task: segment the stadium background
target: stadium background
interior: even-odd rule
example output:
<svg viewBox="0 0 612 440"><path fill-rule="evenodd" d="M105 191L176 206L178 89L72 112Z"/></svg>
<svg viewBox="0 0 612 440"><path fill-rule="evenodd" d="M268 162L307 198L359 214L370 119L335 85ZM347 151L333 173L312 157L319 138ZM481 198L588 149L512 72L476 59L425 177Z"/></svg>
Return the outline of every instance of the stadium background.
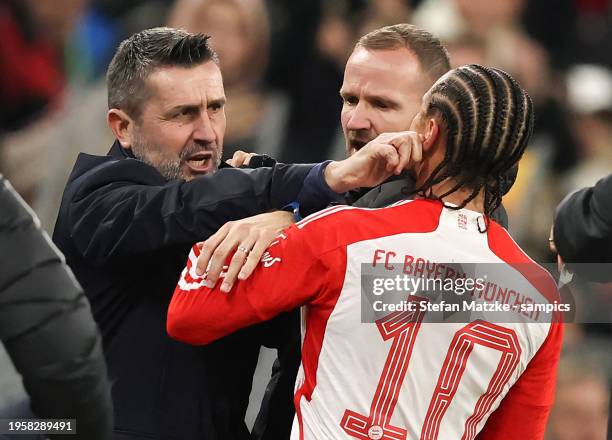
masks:
<svg viewBox="0 0 612 440"><path fill-rule="evenodd" d="M119 41L132 33L148 27L170 25L213 35L212 45L219 52L228 100L225 154L228 158L237 149L265 153L287 162L313 162L345 155L339 120L341 102L338 93L346 61L357 38L373 28L408 21L435 33L448 47L453 65L475 62L499 67L513 74L528 91L536 103L536 130L520 168L518 181L503 201L509 213L511 234L536 262L554 262L547 240L555 206L568 191L593 184L612 169L612 0L118 0L0 0L0 170L37 212L46 230L52 230L65 181L79 151L105 155L113 140L105 122L106 106L105 69ZM577 301L587 305L579 324L568 324L560 369L556 404L549 423L548 440L605 439L612 363L612 285L594 285L576 280L572 289ZM23 391L4 358L0 368L0 406L15 403ZM262 390L271 354L263 353L252 401L254 408Z"/></svg>

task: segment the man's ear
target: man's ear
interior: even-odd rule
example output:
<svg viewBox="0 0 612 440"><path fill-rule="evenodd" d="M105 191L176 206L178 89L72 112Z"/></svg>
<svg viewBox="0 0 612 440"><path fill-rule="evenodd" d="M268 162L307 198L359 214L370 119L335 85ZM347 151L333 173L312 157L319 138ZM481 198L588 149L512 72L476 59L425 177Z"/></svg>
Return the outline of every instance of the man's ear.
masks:
<svg viewBox="0 0 612 440"><path fill-rule="evenodd" d="M135 122L127 113L120 109L113 108L108 111L107 118L107 122L112 132L123 148L129 149L132 147L134 136Z"/></svg>
<svg viewBox="0 0 612 440"><path fill-rule="evenodd" d="M437 142L441 134L439 121L434 117L427 117L425 120L425 126L422 134L423 136L422 147L424 151L430 151Z"/></svg>

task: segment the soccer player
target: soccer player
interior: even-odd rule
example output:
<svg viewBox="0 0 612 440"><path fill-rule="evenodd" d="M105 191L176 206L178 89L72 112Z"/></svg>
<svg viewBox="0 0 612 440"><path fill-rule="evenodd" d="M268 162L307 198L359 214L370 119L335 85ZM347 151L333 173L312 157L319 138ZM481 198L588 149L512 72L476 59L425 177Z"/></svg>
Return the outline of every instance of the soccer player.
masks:
<svg viewBox="0 0 612 440"><path fill-rule="evenodd" d="M554 281L515 244L506 231L489 217L501 200L500 182L505 171L519 162L533 128L533 105L527 93L504 71L470 64L451 71L438 80L422 99L422 106L409 127L419 139L412 144L415 154L409 168L416 182L418 198L376 210L337 206L310 216L289 229L274 242L249 280L239 281L230 294L206 287L206 278L195 273L199 246L194 246L173 297L168 313L167 329L171 337L193 344L206 344L244 327L304 304L305 324L301 366L294 399L297 412L292 433L293 439L473 439L542 439L552 400L563 329L558 317L535 321L521 313L501 324L482 319L440 324L427 323L427 312L391 313L371 323L362 322L362 286L360 281L361 263L376 265L381 254L424 259L430 262L497 263L506 269L504 279L492 279L521 294L523 301L554 303L558 298ZM377 140L384 143L391 134L382 134Z"/></svg>

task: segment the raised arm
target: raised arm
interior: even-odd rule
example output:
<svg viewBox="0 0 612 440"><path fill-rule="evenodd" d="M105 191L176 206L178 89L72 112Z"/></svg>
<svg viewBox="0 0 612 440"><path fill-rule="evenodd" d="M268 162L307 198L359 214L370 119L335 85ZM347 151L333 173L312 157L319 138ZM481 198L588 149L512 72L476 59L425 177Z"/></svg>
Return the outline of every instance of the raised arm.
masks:
<svg viewBox="0 0 612 440"><path fill-rule="evenodd" d="M56 227L56 234L63 228L62 236L71 237L80 253L92 261L101 263L117 257L125 257L152 252L177 245L190 245L209 236L227 222L279 208L296 200L307 210L321 209L334 199L335 193L326 186L322 176L322 165L277 165L271 168L261 168L253 170L223 169L212 175L197 178L189 182L180 181L166 182L152 167L134 160L123 160L100 166L83 184L77 181L72 184L74 193L68 197L71 201L67 208L68 218Z"/></svg>

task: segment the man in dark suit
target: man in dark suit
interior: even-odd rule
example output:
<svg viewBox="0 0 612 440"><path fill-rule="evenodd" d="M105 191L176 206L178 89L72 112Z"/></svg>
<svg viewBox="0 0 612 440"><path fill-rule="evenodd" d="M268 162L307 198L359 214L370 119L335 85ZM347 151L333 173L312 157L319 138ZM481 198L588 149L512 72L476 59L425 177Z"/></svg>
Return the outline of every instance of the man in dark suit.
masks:
<svg viewBox="0 0 612 440"><path fill-rule="evenodd" d="M256 232L234 246L240 257L229 269L256 258L260 238L276 235L293 217L292 212L268 212L289 205L307 215L341 198L343 192L361 186L378 184L405 163L400 142L384 151L372 148L344 161L310 165L278 165L249 170L227 168L219 170L225 127L225 95L215 53L208 45L208 37L174 29L158 28L137 33L120 44L107 73L109 105L108 123L117 140L106 157L79 155L66 187L53 237L84 287L103 336L105 354L113 384L112 392L115 409L114 439L244 439L250 436L243 421L260 344L258 331L242 332L207 348L191 347L171 340L165 333L166 308L191 244L206 238L227 222L258 214L245 228Z"/></svg>

